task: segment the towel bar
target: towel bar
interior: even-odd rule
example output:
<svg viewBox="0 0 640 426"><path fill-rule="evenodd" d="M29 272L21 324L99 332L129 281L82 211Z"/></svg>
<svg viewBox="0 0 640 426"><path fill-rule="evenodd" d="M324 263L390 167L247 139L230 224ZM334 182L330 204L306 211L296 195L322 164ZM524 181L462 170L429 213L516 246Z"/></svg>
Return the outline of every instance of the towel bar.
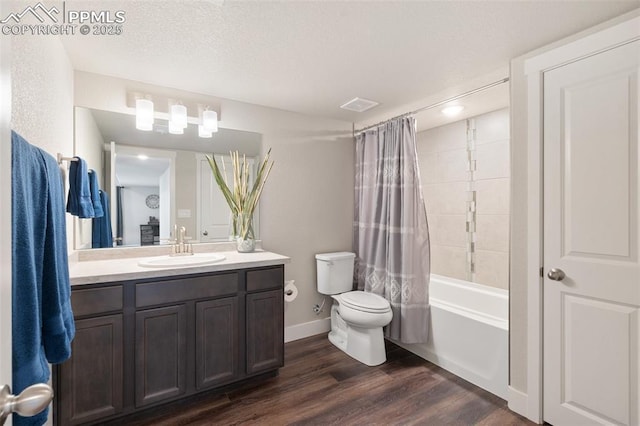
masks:
<svg viewBox="0 0 640 426"><path fill-rule="evenodd" d="M62 164L63 161L78 161L77 158L73 157L64 157L61 153L57 153L57 160L58 164Z"/></svg>

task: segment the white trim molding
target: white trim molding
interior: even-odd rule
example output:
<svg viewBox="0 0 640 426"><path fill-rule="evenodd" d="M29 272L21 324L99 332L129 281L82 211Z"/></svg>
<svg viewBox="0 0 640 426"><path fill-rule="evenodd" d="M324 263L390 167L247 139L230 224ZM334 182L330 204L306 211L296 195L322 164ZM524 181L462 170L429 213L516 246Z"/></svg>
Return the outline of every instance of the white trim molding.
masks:
<svg viewBox="0 0 640 426"><path fill-rule="evenodd" d="M325 318L308 322L285 327L284 334L284 339L285 343L324 333L328 333L331 328L331 321L330 317Z"/></svg>
<svg viewBox="0 0 640 426"><path fill-rule="evenodd" d="M522 416L526 417L528 412L528 399L526 394L510 386L508 388L508 408L512 411Z"/></svg>
<svg viewBox="0 0 640 426"><path fill-rule="evenodd" d="M590 33L578 38L526 59L524 65L527 84L527 128L528 172L527 231L528 247L527 270L527 306L528 310L527 343L527 394L510 389L509 408L537 423L543 423L543 347L542 343L543 323L542 279L540 275L540 269L543 265L543 172L543 88L545 72L636 40L640 39L640 15L637 10L595 28Z"/></svg>

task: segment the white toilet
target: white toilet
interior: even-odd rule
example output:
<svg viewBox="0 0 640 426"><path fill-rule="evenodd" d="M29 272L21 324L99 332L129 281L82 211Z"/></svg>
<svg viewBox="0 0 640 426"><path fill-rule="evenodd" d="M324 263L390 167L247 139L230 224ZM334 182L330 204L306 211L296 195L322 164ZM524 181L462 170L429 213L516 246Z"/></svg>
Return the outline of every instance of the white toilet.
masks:
<svg viewBox="0 0 640 426"><path fill-rule="evenodd" d="M369 366L379 365L386 361L383 332L382 328L390 323L393 315L388 301L377 295L360 291L352 291L355 254L348 252L316 254L317 266L317 289L322 294L331 295L335 301L331 310L331 330L329 334L329 340L337 347L355 359Z"/></svg>

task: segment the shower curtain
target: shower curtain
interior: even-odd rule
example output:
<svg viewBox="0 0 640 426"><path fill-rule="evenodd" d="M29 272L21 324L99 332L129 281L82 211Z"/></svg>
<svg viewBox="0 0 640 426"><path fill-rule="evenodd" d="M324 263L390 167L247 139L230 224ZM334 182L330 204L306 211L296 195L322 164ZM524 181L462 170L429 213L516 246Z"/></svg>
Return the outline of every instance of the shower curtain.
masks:
<svg viewBox="0 0 640 426"><path fill-rule="evenodd" d="M392 321L385 329L385 336L406 343L423 343L427 341L429 316L428 289L430 270L430 251L427 218L421 190L415 139L415 118L406 116L391 120L371 130L358 134L356 138L356 158L354 232L354 249L356 253L356 277L358 289L377 294L389 300L393 313Z"/></svg>

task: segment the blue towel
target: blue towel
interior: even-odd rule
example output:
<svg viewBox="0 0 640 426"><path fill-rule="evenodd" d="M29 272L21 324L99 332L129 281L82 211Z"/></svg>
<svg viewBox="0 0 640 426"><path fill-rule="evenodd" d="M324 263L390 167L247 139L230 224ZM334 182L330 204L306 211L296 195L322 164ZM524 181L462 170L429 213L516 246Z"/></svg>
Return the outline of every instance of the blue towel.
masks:
<svg viewBox="0 0 640 426"><path fill-rule="evenodd" d="M103 191L100 191L101 207L104 213L103 217L92 219L92 248L102 248L113 247L113 241L110 217L110 207L108 194Z"/></svg>
<svg viewBox="0 0 640 426"><path fill-rule="evenodd" d="M60 363L69 358L75 330L70 302L70 284L69 280L63 184L59 167L55 159L45 152L29 144L16 133L12 132L12 292L13 391L16 395L31 384L47 382L50 376L48 363ZM47 418L47 410L41 414L27 418L14 414L14 426L43 425Z"/></svg>
<svg viewBox="0 0 640 426"><path fill-rule="evenodd" d="M99 184L97 175L95 171L91 169L88 173L89 173L89 182L92 204L94 211L94 218L98 218L103 217L104 214L101 201Z"/></svg>
<svg viewBox="0 0 640 426"><path fill-rule="evenodd" d="M88 171L86 162L79 157L73 157L78 161L71 161L69 171L69 189L67 207L67 211L73 215L83 218L92 218L95 214L91 196Z"/></svg>

